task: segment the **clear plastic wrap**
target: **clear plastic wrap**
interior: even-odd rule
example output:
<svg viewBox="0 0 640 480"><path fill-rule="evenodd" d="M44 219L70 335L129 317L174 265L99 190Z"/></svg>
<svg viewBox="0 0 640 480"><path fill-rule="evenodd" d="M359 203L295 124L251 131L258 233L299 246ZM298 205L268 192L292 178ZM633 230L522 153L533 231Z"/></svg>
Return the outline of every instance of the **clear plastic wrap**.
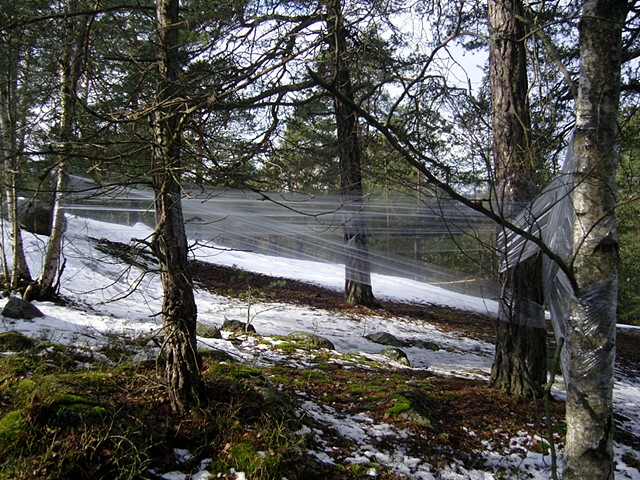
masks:
<svg viewBox="0 0 640 480"><path fill-rule="evenodd" d="M615 304L610 301L617 285L616 278L610 278L595 284L583 286L576 292L576 283L570 280L554 259L543 255L543 274L546 306L550 312L556 341L563 339L562 368L566 378L578 378L594 376L598 379L592 385L607 384L606 380L612 373L613 357L615 353L615 339L610 337L609 321L615 322ZM525 210L513 221L517 227L540 239L558 258L570 265L572 260L576 211L571 199L574 186L574 153L569 149L561 172ZM534 242L506 228L498 243L504 256L499 269L504 272L516 264L538 253L540 249Z"/></svg>

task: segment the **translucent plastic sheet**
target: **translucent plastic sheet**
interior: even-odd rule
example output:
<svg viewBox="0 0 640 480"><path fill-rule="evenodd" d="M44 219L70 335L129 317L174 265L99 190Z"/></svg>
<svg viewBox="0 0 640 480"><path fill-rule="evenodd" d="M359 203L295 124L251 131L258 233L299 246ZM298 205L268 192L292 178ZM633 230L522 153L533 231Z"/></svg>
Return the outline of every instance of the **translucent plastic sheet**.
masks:
<svg viewBox="0 0 640 480"><path fill-rule="evenodd" d="M615 340L608 337L608 321L615 321L615 308L608 300L616 287L615 279L611 278L598 284L589 286L576 293L567 275L551 257L543 255L543 273L546 305L550 312L555 335L558 342L563 338L562 368L566 378L579 378L594 374L602 382L596 381L594 385L606 383L606 378L611 375L613 362ZM575 212L571 194L574 187L574 153L569 149L562 171L514 222L516 226L538 238L558 257L569 263L573 250ZM505 229L498 242L504 256L500 267L502 271L539 252L540 248L529 239Z"/></svg>
<svg viewBox="0 0 640 480"><path fill-rule="evenodd" d="M193 240L211 247L211 256L216 255L218 247L289 258L330 263L343 263L347 255L355 261L346 274L355 280L360 273L366 276L366 270L356 265L368 258L372 273L408 278L473 296L495 299L500 294L497 284L490 275L494 274L495 222L445 196L437 196L425 188L419 197L415 191L407 194L389 192L364 196L358 207L335 193L297 194L286 192L266 192L262 194L250 191L194 188L182 201L188 235ZM114 188L104 192L82 178L74 177L72 181L76 194L72 204L66 206L69 212L104 221L128 223L141 221L153 226L153 195L150 190L138 188ZM357 232L362 221L366 224L367 250L355 241L345 244L345 226ZM460 257L469 264L469 257L478 258L483 262L473 266L474 270L461 272L458 264ZM357 212L363 212L364 218L357 216Z"/></svg>

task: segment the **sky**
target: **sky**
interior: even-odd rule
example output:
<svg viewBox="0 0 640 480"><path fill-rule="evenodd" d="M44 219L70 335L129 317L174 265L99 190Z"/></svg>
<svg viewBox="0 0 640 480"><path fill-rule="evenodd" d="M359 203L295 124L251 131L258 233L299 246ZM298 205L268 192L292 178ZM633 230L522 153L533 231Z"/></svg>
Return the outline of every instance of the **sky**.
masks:
<svg viewBox="0 0 640 480"><path fill-rule="evenodd" d="M152 231L145 225L122 226L69 215L64 249L66 264L61 283L61 294L76 300L76 305L61 306L46 302L35 303L46 317L32 322L14 321L0 316L0 331L16 330L31 336L84 347L96 351L116 334L132 336L156 331L161 328L159 316L162 292L158 276L129 268L96 250L90 238L124 242L148 237ZM339 353L359 353L379 361L385 361L378 353L382 347L364 338L364 334L386 331L403 340L427 340L438 344L443 348L434 351L412 347L403 349L409 357L411 368L394 364L394 368L430 369L433 373L467 378L488 379L493 355L493 345L460 334L443 332L433 325L401 318L387 318L376 315L349 315L282 303L257 303L223 297L200 289L195 286L200 323L218 326L226 319L245 320L248 316L256 329L264 338L300 331L318 334L332 341ZM511 440L513 447L512 453L496 452L489 445L483 455L494 470L467 470L453 459L451 465L437 471L422 459L410 457L400 450L385 451L373 446L373 440L381 435L391 434L401 438L409 433L390 425L375 422L364 413L348 415L309 400L300 403L300 413L316 419L320 425L337 428L343 436L356 441L357 446L348 459L331 457L331 452L313 450L308 453L325 462L351 461L355 463L374 460L409 478L422 479L494 479L499 465L522 469L522 478L550 479L550 457L525 449L531 439L525 433ZM249 252L227 251L199 247L194 249L194 256L199 260L313 283L338 290L343 287L343 266L253 254ZM397 277L374 275L372 281L375 293L380 298L444 305L480 313L495 314L497 306L494 300L468 296L448 291L440 287ZM288 361L282 353L248 337L240 344L230 342L226 337L221 340L199 338L200 347L223 350L239 360L256 365L268 365ZM613 405L625 429L640 435L640 380L617 371ZM25 233L25 245L33 275L37 275L44 245L44 238ZM625 466L621 459L628 447L616 444L617 478L640 478L638 471ZM175 471L162 474L168 480L186 480L188 472ZM203 459L201 472L189 478L207 479L207 459ZM563 397L562 379L558 378L553 394ZM243 478L242 472L236 472L236 478ZM0 309L7 300L0 301Z"/></svg>

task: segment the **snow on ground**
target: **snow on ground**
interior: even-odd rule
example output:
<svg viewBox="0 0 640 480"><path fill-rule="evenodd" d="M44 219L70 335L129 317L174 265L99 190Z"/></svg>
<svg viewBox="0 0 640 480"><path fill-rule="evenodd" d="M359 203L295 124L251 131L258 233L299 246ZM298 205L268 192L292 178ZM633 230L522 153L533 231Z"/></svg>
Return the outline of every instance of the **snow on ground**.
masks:
<svg viewBox="0 0 640 480"><path fill-rule="evenodd" d="M109 341L113 334L136 335L157 332L160 328L161 285L157 276L129 268L95 249L89 238L101 238L128 243L132 238L147 239L151 232L146 225L122 226L69 216L65 250L66 264L61 285L62 294L77 299L84 309L62 307L49 303L36 303L46 317L32 322L10 320L0 316L0 331L14 330L37 337L43 337L92 349ZM403 340L424 340L437 343L442 349L436 351L414 348L404 348L414 368L427 368L435 373L477 378L488 378L494 348L488 343L468 338L461 334L443 332L429 324L372 315L350 315L278 303L248 303L196 290L200 322L220 326L225 318L243 320L249 319L262 336L283 335L296 331L315 333L331 340L340 353L360 353L373 356L381 347L363 338L366 334L385 330ZM351 462L375 461L411 478L478 479L498 479L492 471L467 470L453 460L450 466L437 472L420 459L407 456L403 451L381 451L372 446L371 439L391 433L400 438L408 433L386 424L378 424L364 414L344 415L330 408L309 401L302 404L303 413L329 428L337 428L344 437L357 440L360 447L352 453ZM222 251L199 247L193 251L198 259L261 273L311 282L335 289L343 288L343 269L341 265L298 261L234 251ZM450 292L439 287L401 278L374 275L372 279L376 295L382 298L436 304L483 313L496 313L497 302ZM489 444L483 455L494 468L518 466L524 478L550 479L551 457L530 451L525 447L532 441L524 434L512 440L512 454L496 453ZM619 376L614 393L615 411L625 428L640 435L640 380ZM226 340L199 339L203 348L212 347L224 350L236 357L255 364L267 364L284 360L279 354L250 341L238 346ZM34 276L39 270L45 241L26 232L24 240L29 262ZM616 445L617 478L638 478L637 470L627 468L620 459L628 447ZM335 461L330 451L309 452L327 463ZM186 474L174 472L168 478L187 478ZM201 471L198 478L206 478L206 471Z"/></svg>

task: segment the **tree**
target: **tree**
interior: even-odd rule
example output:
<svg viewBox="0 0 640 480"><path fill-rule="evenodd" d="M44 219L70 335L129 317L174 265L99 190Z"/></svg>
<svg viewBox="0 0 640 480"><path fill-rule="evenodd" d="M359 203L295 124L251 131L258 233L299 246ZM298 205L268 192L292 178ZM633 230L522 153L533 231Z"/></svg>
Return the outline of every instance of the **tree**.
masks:
<svg viewBox="0 0 640 480"><path fill-rule="evenodd" d="M12 252L12 271L7 266L5 245L3 243L3 272L4 280L11 289L15 290L26 287L32 280L24 252L22 236L18 215L18 183L26 141L29 112L28 98L30 97L27 87L31 80L30 76L33 66L33 57L30 53L31 32L17 29L0 33L0 157L4 171L3 196L6 203L6 209L9 226ZM16 1L9 5L4 5L0 11L0 25L9 23L13 18L19 18L25 14Z"/></svg>
<svg viewBox="0 0 640 480"><path fill-rule="evenodd" d="M88 52L89 35L91 16L75 16L81 4L78 0L68 0L65 5L65 12L71 16L63 22L62 50L59 60L60 93L59 98L60 107L58 132L57 161L53 168L53 201L52 226L43 261L42 270L36 282L29 287L25 294L26 299L51 300L55 294L55 281L59 273L65 222L62 202L67 193L67 166L75 148L76 141L74 129L75 125L78 93L78 84L85 69Z"/></svg>
<svg viewBox="0 0 640 480"><path fill-rule="evenodd" d="M153 185L155 194L156 224L151 246L159 261L163 291L162 315L164 336L165 370L171 405L174 411L182 413L201 401L202 383L196 337L197 310L187 256L188 248L182 211L180 177L182 169L180 158L180 143L183 118L180 109L184 107L178 90L180 72L179 53L179 0L156 0L157 52L158 81L156 90L157 99L151 121L154 135L152 154Z"/></svg>
<svg viewBox="0 0 640 480"><path fill-rule="evenodd" d="M376 304L371 285L370 268L362 196L362 152L357 114L351 106L354 101L350 70L347 61L347 33L340 0L327 0L326 8L327 41L329 45L329 55L333 65L333 84L339 95L333 95L333 100L336 120L338 153L340 162L340 190L347 214L344 223L345 257L345 298L348 303L359 305L372 306Z"/></svg>
<svg viewBox="0 0 640 480"><path fill-rule="evenodd" d="M531 128L529 108L526 52L522 2L518 0L488 0L489 35L489 79L491 87L491 109L495 179L494 189L500 215L512 222L536 195L536 169L538 161L534 158L530 142ZM492 386L509 394L521 396L538 396L546 379L546 334L543 304L542 259L539 254L522 261L506 251L502 253L501 295L496 328L497 334L495 355L490 382Z"/></svg>
<svg viewBox="0 0 640 480"><path fill-rule="evenodd" d="M618 258L615 215L616 199L615 177L618 152L616 147L622 49L622 30L629 6L625 0L585 0L580 27L580 74L573 151L575 159L573 187L570 200L575 207L571 257L572 268L575 278L574 293L568 319L569 324L564 371L567 386L565 464L563 478L570 480L587 478L614 479L612 402L618 271Z"/></svg>

